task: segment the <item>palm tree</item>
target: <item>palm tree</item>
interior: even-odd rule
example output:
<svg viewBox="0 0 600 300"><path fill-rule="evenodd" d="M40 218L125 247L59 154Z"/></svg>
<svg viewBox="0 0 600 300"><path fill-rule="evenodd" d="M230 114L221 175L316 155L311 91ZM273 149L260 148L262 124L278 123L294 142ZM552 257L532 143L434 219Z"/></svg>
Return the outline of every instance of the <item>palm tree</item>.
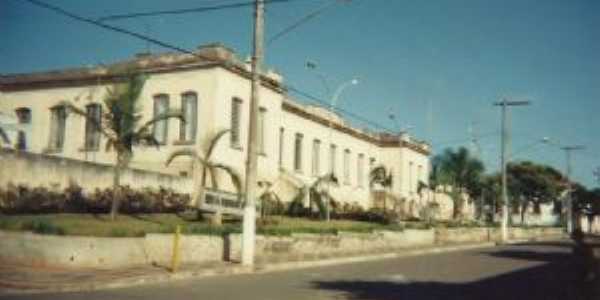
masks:
<svg viewBox="0 0 600 300"><path fill-rule="evenodd" d="M324 188L323 185L327 185L328 187L332 184L336 186L338 185L338 179L333 173L329 173L324 175L317 178L314 183L310 186L309 191L311 208L312 206L312 202L316 204L319 210L320 217L328 221L330 220L330 207L335 204L329 192L329 188Z"/></svg>
<svg viewBox="0 0 600 300"><path fill-rule="evenodd" d="M453 187L452 191L449 193L454 202L453 217L456 218L462 216L462 206L464 202L462 192L466 192L470 197L474 197L481 189L481 182L484 171L484 165L479 159L472 157L466 148L460 147L456 152L451 149L446 149L443 154L436 156L433 161L434 163L433 170L439 169L439 182Z"/></svg>
<svg viewBox="0 0 600 300"><path fill-rule="evenodd" d="M392 171L387 169L384 165L380 165L373 168L370 173L370 184L372 188L376 183L385 189L385 193L384 197L383 204L384 211L386 211L386 203L388 194L390 194L390 190L392 186L393 178Z"/></svg>
<svg viewBox="0 0 600 300"><path fill-rule="evenodd" d="M121 186L120 181L122 172L129 166L134 154L134 146L160 146L154 135L152 129L155 123L173 118L178 118L184 121L183 113L176 111L171 111L158 115L139 126L139 122L143 118L138 103L147 77L130 71L122 74L116 74L122 81L112 85L108 90L103 102L108 111L101 113L100 119L89 116L85 111L80 109L70 102L65 101L60 104L67 108L71 112L83 117L106 138L106 152L114 149L116 153L113 171L113 196L110 213L111 220L115 219L119 209L121 198Z"/></svg>
<svg viewBox="0 0 600 300"><path fill-rule="evenodd" d="M235 187L239 198L241 194L242 184L241 177L235 169L227 165L213 161L213 153L219 141L225 134L229 133L230 129L223 129L218 131L213 135L209 135L206 143L203 143L202 153L198 153L194 148L187 148L175 151L171 153L166 162L166 167L176 158L180 156L187 156L192 158L192 167L194 171L194 176L195 180L194 185L194 190L192 196L192 205L200 197L201 197L206 187L207 176L210 176L211 185L213 189L218 190L219 186L217 176L219 170L224 172L230 177L231 181ZM221 216L218 211L215 216L215 222L219 224ZM197 172L199 165L202 169L199 183L198 180Z"/></svg>
<svg viewBox="0 0 600 300"><path fill-rule="evenodd" d="M264 218L271 214L274 210L277 213L281 213L283 210L283 204L281 200L277 194L272 189L273 185L270 181L262 180L257 182L258 186L263 189L262 193L259 198L260 202L260 209L261 215L260 213L261 218Z"/></svg>

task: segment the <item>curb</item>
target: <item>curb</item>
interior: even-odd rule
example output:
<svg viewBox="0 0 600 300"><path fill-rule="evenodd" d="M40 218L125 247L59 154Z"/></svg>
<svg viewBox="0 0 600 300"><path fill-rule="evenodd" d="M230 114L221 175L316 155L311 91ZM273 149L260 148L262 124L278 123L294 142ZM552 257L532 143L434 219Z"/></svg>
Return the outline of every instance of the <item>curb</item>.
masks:
<svg viewBox="0 0 600 300"><path fill-rule="evenodd" d="M432 248L396 250L401 252L391 252L373 255L344 257L309 261L298 261L259 265L253 267L249 267L238 265L233 265L222 268L210 269L191 271L183 271L173 274L162 274L120 279L111 282L93 283L47 287L37 287L29 286L25 289L15 288L3 288L11 284L5 284L0 281L0 295L29 294L74 292L80 292L140 286L144 285L170 282L182 280L202 278L216 276L246 274L261 274L280 271L301 269L371 261L388 259L410 257L432 254L438 254L499 246L498 242L482 242L484 243L441 246L430 247ZM562 237L554 237L552 238L525 240L512 240L505 245L545 240L556 240Z"/></svg>

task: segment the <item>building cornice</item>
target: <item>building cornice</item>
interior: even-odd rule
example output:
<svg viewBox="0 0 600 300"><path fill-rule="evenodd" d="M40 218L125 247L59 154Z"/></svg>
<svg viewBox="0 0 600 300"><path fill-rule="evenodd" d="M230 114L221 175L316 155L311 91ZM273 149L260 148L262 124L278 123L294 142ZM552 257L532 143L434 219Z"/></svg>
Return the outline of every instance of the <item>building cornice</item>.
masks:
<svg viewBox="0 0 600 300"><path fill-rule="evenodd" d="M13 92L57 88L82 87L93 85L102 85L113 84L124 80L123 74L133 71L145 74L158 74L215 68L221 68L250 80L252 75L249 65L239 60L231 49L218 44L214 44L200 48L195 54L179 54L167 53L155 55L141 55L127 61L120 62L105 66L99 66L87 68L77 68L54 71L32 73L24 74L0 75L0 92ZM324 126L331 126L335 130L380 147L401 147L408 148L424 155L429 155L430 151L426 144L402 139L398 136L384 136L380 134L367 133L340 122L331 120L308 110L302 105L293 101L284 99L282 103L282 109L306 119L320 124ZM261 78L262 86L287 97L287 90L278 75L271 73L262 73Z"/></svg>
<svg viewBox="0 0 600 300"><path fill-rule="evenodd" d="M138 57L134 59L105 66L98 66L87 68L76 68L53 71L22 74L0 75L0 92L11 92L53 88L80 87L90 85L112 84L122 80L122 74L133 71L145 74L158 74L220 67L231 72L239 75L249 80L251 79L251 71L247 65L235 57L231 50L221 46L210 46L219 48L207 50L208 54L204 54L202 49L197 56L189 54L176 54L168 53L159 55ZM283 93L287 90L279 81L264 73L261 77L263 86L279 93Z"/></svg>
<svg viewBox="0 0 600 300"><path fill-rule="evenodd" d="M383 148L401 147L410 149L414 151L427 156L430 155L430 151L426 145L403 140L398 136L391 137L390 135L384 138L379 134L372 134L363 132L357 129L338 122L332 121L319 115L307 111L306 108L301 105L289 100L284 100L282 103L282 110L291 113L308 120L331 128L340 132Z"/></svg>

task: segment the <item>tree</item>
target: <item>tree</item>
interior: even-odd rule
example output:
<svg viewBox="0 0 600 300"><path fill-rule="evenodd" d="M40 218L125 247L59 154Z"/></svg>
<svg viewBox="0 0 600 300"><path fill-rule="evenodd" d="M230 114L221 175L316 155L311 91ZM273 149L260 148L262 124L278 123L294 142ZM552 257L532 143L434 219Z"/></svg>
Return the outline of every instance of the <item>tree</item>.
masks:
<svg viewBox="0 0 600 300"><path fill-rule="evenodd" d="M501 192L501 177L500 173L495 173L490 175L484 175L481 182L482 184L483 204L490 207L490 219L493 223L495 221L494 219L497 212L497 208L501 206L500 200Z"/></svg>
<svg viewBox="0 0 600 300"><path fill-rule="evenodd" d="M467 193L472 198L478 196L481 192L482 177L485 169L483 163L478 159L472 157L466 148L461 147L456 151L451 149L447 149L441 154L434 157L432 170L439 168L438 181L437 183L452 186L452 190L449 194L454 202L453 217L458 219L462 214L462 208L464 201L463 193Z"/></svg>
<svg viewBox="0 0 600 300"><path fill-rule="evenodd" d="M277 194L272 190L273 185L270 181L262 180L257 182L258 186L262 188L262 192L259 197L260 203L260 214L261 218L264 218L271 214L280 214L284 213L285 207L283 203Z"/></svg>
<svg viewBox="0 0 600 300"><path fill-rule="evenodd" d="M580 184L576 183L573 186L573 192L572 192L574 212L580 215L586 215L588 222L588 232L591 232L592 230L591 226L593 222L595 216L600 215L600 188L589 190L584 186Z"/></svg>
<svg viewBox="0 0 600 300"><path fill-rule="evenodd" d="M387 169L384 165L378 165L372 169L369 175L370 179L370 186L372 187L376 185L380 185L385 191L383 202L383 208L385 212L387 208L386 204L388 195L391 194L391 189L393 181L393 176L392 171Z"/></svg>
<svg viewBox="0 0 600 300"><path fill-rule="evenodd" d="M195 149L191 148L180 149L171 153L166 162L167 167L176 158L182 156L187 156L192 158L192 167L194 174L194 190L192 196L192 204L200 197L202 197L205 187L206 189L207 174L210 178L212 188L218 190L219 186L217 172L224 171L230 178L236 190L238 197L241 195L242 185L241 177L235 169L227 165L213 161L213 154L220 139L230 131L229 129L222 129L211 135L209 135L206 142L202 144L202 153L198 153ZM220 212L216 212L215 223L220 223ZM201 166L201 174L198 183L198 174L197 173ZM200 211L198 215L200 216Z"/></svg>
<svg viewBox="0 0 600 300"><path fill-rule="evenodd" d="M99 119L88 115L85 111L67 101L60 103L69 111L85 118L106 140L106 151L114 150L116 152L113 170L113 196L110 213L111 220L115 219L119 209L121 198L121 185L120 181L122 172L128 167L133 157L135 146L160 146L152 131L153 126L158 122L172 118L178 118L184 121L182 113L178 111L169 111L154 117L139 126L143 117L140 111L139 100L147 77L138 73L126 71L115 75L119 81L108 88L103 101L106 112L102 112Z"/></svg>
<svg viewBox="0 0 600 300"><path fill-rule="evenodd" d="M520 206L521 218L521 223L523 224L528 207L533 203L535 211L539 211L540 204L555 201L559 196L564 187L564 179L561 173L550 166L537 164L528 161L513 163L509 164L507 169L508 175L508 188L516 206Z"/></svg>
<svg viewBox="0 0 600 300"><path fill-rule="evenodd" d="M332 184L336 186L338 185L338 179L333 173L329 173L324 175L317 178L314 183L310 186L309 190L311 209L312 213L312 204L315 203L319 211L320 219L328 219L327 215L332 207L335 207L335 203L330 193L329 192L329 188L324 188L323 184L328 185Z"/></svg>

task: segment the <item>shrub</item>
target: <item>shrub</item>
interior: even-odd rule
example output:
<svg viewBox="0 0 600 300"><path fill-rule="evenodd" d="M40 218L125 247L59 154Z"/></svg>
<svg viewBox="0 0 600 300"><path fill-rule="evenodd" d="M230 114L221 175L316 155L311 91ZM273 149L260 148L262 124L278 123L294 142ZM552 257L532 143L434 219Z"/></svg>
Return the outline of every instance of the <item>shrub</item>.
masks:
<svg viewBox="0 0 600 300"><path fill-rule="evenodd" d="M399 219L399 214L394 211L386 211L379 209L374 208L367 211L358 211L337 216L342 219L346 219L351 220L377 223L383 225L397 224Z"/></svg>
<svg viewBox="0 0 600 300"><path fill-rule="evenodd" d="M5 188L0 188L0 212L8 214L39 214L62 213L108 213L112 202L113 192L112 188L96 189L90 193L84 194L82 188L72 183L61 192L42 187L31 188L25 185L17 186L9 183ZM123 200L121 205L120 212L128 214L155 213L173 213L185 211L190 200L189 195L177 193L170 189L161 188L157 189L146 188L137 191L125 185L122 189Z"/></svg>
<svg viewBox="0 0 600 300"><path fill-rule="evenodd" d="M29 230L36 233L41 234L65 235L65 230L61 227L55 225L51 222L47 220L33 220L22 224L21 228L24 230Z"/></svg>
<svg viewBox="0 0 600 300"><path fill-rule="evenodd" d="M129 233L127 229L123 228L114 228L110 230L109 235L111 237L125 237L129 236Z"/></svg>

